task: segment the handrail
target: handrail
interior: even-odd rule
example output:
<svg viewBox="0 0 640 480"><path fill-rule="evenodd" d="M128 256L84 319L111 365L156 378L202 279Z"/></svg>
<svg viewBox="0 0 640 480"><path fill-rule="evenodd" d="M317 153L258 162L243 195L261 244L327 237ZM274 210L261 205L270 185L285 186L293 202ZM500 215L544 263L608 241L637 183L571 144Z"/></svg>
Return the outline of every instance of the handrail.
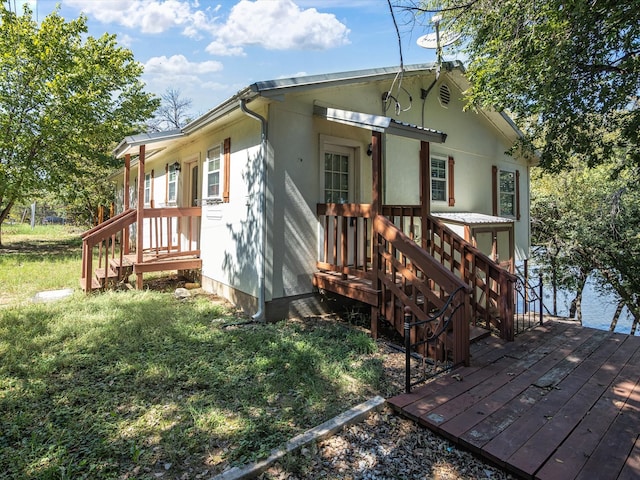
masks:
<svg viewBox="0 0 640 480"><path fill-rule="evenodd" d="M202 214L199 207L178 208L173 206L162 208L144 208L142 216L145 222L149 222L151 228L144 228L150 233L145 238L145 255L151 253L156 260L165 259L178 256L200 255L199 242L199 225L198 221ZM128 209L82 234L83 247L82 270L82 287L87 293L93 289L93 265L94 247L99 246L97 272L106 284L109 278L115 278L116 274L111 269L109 258L114 259L118 254L120 258L119 265L124 265L124 253L129 251L121 243L127 238L125 234L130 226L137 222L137 209ZM145 256L145 262L150 257ZM115 251L119 244L118 252ZM118 272L122 271L119 266Z"/></svg>
<svg viewBox="0 0 640 480"><path fill-rule="evenodd" d="M99 231L101 231L105 228L118 221L122 218L132 214L135 214L136 210L134 209L129 209L125 211L118 214L82 233L80 238L84 239L94 234Z"/></svg>
<svg viewBox="0 0 640 480"><path fill-rule="evenodd" d="M405 393L411 393L411 387L425 381L429 378L439 374L456 366L454 363L438 362L431 358L432 371L427 376L425 369L421 378L416 381L411 381L411 365L412 351L423 345L431 343L432 345L438 342L446 346L447 341L446 337L442 338L453 324L456 315L465 314L459 310L464 307L466 303L464 299L453 307L453 300L461 293L466 296L465 287L461 286L453 292L440 310L430 315L426 320L412 321L412 317L411 310L408 306L404 308L404 328L405 364ZM423 338L412 343L411 329L416 328L425 326L426 333Z"/></svg>
<svg viewBox="0 0 640 480"><path fill-rule="evenodd" d="M428 322L433 320L433 310L449 309L452 305L451 298L460 291L465 292L460 301L453 306L456 313L453 328L453 360L455 364L463 363L469 364L469 325L468 320L470 287L461 279L456 276L420 247L383 215L378 215L372 220L376 246L375 269L377 287L381 292L381 309L384 317L394 325L397 330L401 331L400 323L406 312L417 318L419 322ZM417 339L416 345L424 345L430 329L416 329L413 334ZM439 354L448 355L445 350Z"/></svg>
<svg viewBox="0 0 640 480"><path fill-rule="evenodd" d="M482 319L486 327L499 329L501 337L508 340L514 340L514 290L517 278L469 242L457 234L440 220L432 215L426 215L426 225L421 225L422 230L420 242L428 252L449 270L465 281L472 288L471 303L474 326L478 318ZM398 220L403 229L406 217L422 217L422 206L404 206L384 205L382 209L382 214ZM414 219L410 218L410 223L413 229Z"/></svg>
<svg viewBox="0 0 640 480"><path fill-rule="evenodd" d="M86 232L82 236L83 240L92 246L113 235L135 222L136 216L136 210L132 209L127 210L127 211L115 216L99 225Z"/></svg>

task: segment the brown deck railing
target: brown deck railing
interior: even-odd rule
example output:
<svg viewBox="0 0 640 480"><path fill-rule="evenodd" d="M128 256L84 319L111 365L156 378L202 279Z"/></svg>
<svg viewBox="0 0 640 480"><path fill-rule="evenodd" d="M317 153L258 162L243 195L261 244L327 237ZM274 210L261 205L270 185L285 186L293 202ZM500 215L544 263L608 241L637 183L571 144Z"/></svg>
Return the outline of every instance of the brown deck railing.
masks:
<svg viewBox="0 0 640 480"><path fill-rule="evenodd" d="M443 267L465 282L471 288L470 297L471 313L470 317L472 324L499 331L501 337L510 340L514 339L514 288L516 277L500 266L433 216L426 215L426 224L422 226L422 210L420 206L395 206L387 205L382 207L382 214L409 238L421 246ZM319 254L318 269L339 272L345 277L349 275L373 280L372 266L373 246L371 239L371 209L369 204L317 204L317 210L324 233L324 241Z"/></svg>
<svg viewBox="0 0 640 480"><path fill-rule="evenodd" d="M374 279L371 270L372 249L371 240L371 206L367 204L317 204L317 213L321 220L321 224L324 231L324 240L317 264L319 270L340 272L345 278L350 275L362 278Z"/></svg>
<svg viewBox="0 0 640 480"><path fill-rule="evenodd" d="M382 214L373 219L373 229L377 246L374 266L376 286L381 292L382 301L379 307L384 318L394 325L398 331L403 331L407 314L419 322L411 331L411 344L422 345L420 353L429 358L435 363L451 360L454 364L469 363L469 325L468 318L470 314L469 295L471 291L464 281L452 274Z"/></svg>
<svg viewBox="0 0 640 480"><path fill-rule="evenodd" d="M201 210L198 206L191 208L170 208L144 209L145 224L143 228L145 259L150 255L156 260L180 256L194 255L199 256L199 234ZM136 223L137 213L135 209L130 209L83 233L82 274L81 282L83 290L89 292L97 287L94 282L94 257L97 257L96 273L107 282L113 277L109 263L111 259L119 259L118 265L122 265L126 252L123 244L124 234L132 225ZM177 237L177 242L172 240ZM97 246L97 256L95 251Z"/></svg>

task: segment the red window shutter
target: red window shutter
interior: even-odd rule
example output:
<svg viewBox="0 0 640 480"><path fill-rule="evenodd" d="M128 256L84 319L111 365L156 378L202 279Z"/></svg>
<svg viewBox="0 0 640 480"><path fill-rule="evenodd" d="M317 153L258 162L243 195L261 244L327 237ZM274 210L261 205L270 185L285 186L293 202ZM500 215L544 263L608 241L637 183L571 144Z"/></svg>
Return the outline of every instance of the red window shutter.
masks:
<svg viewBox="0 0 640 480"><path fill-rule="evenodd" d="M498 215L498 168L494 165L492 168L492 207L493 215L496 216Z"/></svg>
<svg viewBox="0 0 640 480"><path fill-rule="evenodd" d="M516 189L515 193L516 199L515 198L516 204L516 220L520 220L521 215L520 206L520 174L519 170L516 170L515 175L515 189Z"/></svg>
<svg viewBox="0 0 640 480"><path fill-rule="evenodd" d="M449 156L448 159L448 187L449 192L448 197L448 206L455 206L454 180L454 168L455 162L453 157Z"/></svg>
<svg viewBox="0 0 640 480"><path fill-rule="evenodd" d="M230 165L231 141L229 137L224 140L223 150L224 160L223 195L223 202L228 203L230 200Z"/></svg>

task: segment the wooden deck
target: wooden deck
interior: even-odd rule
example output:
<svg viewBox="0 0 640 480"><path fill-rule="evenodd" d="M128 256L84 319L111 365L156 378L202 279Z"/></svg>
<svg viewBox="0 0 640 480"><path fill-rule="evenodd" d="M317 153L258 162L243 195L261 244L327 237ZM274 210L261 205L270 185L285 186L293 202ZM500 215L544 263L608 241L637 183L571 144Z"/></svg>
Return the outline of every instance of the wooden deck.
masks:
<svg viewBox="0 0 640 480"><path fill-rule="evenodd" d="M413 391L390 399L389 404L399 412L484 458L523 478L550 479L640 479L640 338L582 327L573 322L554 319L517 337L515 342L507 342L491 337L472 345L471 366L458 369Z"/></svg>

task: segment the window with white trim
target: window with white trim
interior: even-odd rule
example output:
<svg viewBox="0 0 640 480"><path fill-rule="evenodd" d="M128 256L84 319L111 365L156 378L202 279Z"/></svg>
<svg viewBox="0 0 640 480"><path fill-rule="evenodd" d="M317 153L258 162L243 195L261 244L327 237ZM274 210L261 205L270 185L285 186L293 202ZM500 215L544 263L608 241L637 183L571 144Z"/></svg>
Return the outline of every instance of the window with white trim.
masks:
<svg viewBox="0 0 640 480"><path fill-rule="evenodd" d="M431 160L430 174L431 176L431 200L438 202L447 202L447 167L448 161L447 157L432 155Z"/></svg>
<svg viewBox="0 0 640 480"><path fill-rule="evenodd" d="M207 198L221 198L221 146L219 145L212 148L207 151Z"/></svg>
<svg viewBox="0 0 640 480"><path fill-rule="evenodd" d="M149 205L151 200L151 174L149 173L145 173L144 186L144 205Z"/></svg>
<svg viewBox="0 0 640 480"><path fill-rule="evenodd" d="M516 176L514 171L499 170L499 214L503 216L516 217Z"/></svg>
<svg viewBox="0 0 640 480"><path fill-rule="evenodd" d="M168 170L167 193L167 202L171 204L175 204L177 200L177 190L178 170L175 163L169 165Z"/></svg>
<svg viewBox="0 0 640 480"><path fill-rule="evenodd" d="M325 150L324 155L324 201L327 203L348 203L351 201L350 194L350 187L351 183L350 176L350 152L344 151L344 148L334 147L333 151Z"/></svg>

